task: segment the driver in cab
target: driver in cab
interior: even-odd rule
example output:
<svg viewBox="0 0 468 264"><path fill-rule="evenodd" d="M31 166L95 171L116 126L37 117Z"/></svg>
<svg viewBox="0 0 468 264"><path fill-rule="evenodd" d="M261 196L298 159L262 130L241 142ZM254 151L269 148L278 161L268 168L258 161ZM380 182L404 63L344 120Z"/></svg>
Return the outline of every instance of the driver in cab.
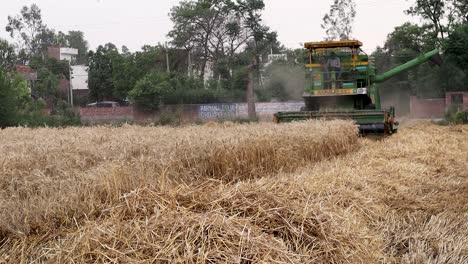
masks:
<svg viewBox="0 0 468 264"><path fill-rule="evenodd" d="M335 52L331 52L326 64L328 71L330 74L333 73L335 74L335 81L337 88L340 88L341 68L341 63L340 59L336 54Z"/></svg>

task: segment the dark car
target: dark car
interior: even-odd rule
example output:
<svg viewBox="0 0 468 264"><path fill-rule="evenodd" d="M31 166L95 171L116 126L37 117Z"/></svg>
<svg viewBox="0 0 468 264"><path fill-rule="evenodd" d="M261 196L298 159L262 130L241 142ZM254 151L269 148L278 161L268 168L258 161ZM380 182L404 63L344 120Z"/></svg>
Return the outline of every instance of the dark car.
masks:
<svg viewBox="0 0 468 264"><path fill-rule="evenodd" d="M119 103L118 102L110 101L101 101L103 102L99 102L88 104L87 107L97 107L101 108L108 107L118 107L119 105Z"/></svg>

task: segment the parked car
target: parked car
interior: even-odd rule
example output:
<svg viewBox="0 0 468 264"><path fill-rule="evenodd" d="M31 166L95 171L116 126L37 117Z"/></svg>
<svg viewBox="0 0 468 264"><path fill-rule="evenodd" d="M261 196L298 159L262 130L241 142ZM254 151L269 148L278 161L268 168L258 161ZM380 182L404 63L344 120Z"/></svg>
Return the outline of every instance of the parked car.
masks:
<svg viewBox="0 0 468 264"><path fill-rule="evenodd" d="M110 101L101 101L103 102L99 102L88 104L87 107L110 107L108 108L113 107L118 107L119 105L119 103L118 102Z"/></svg>

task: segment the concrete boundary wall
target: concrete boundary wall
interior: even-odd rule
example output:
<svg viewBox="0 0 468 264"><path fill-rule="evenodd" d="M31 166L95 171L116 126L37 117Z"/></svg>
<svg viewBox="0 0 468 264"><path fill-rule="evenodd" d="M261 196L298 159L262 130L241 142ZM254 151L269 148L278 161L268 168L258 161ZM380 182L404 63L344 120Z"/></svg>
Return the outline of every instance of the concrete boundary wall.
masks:
<svg viewBox="0 0 468 264"><path fill-rule="evenodd" d="M127 107L101 108L92 107L88 108L80 108L81 119L83 123L113 123L129 121L130 122L148 122L157 121L163 118L175 118L185 122L225 120L244 118L248 118L247 103L233 103L231 104L205 104L183 105L172 105L164 106L157 112L149 113L139 111L131 106ZM446 111L453 102L455 94L458 101L461 97L463 102L458 106L468 111L468 92L448 92L444 98L430 99L421 99L414 96L410 98L410 117L415 118L443 118ZM256 103L257 116L262 120L272 120L275 112L298 111L304 106L304 102L278 102L276 103Z"/></svg>
<svg viewBox="0 0 468 264"><path fill-rule="evenodd" d="M149 113L139 111L133 107L122 107L100 108L94 107L80 108L81 122L94 124L99 123L114 123L127 121L138 122L147 122L156 121L163 117L172 116L186 122L225 120L229 120L248 117L247 103L234 103L232 104L211 104L189 105L170 105L162 107L159 112ZM266 120L273 120L273 113L285 111L299 111L304 106L304 102L288 102L286 103L256 103L257 116L261 119Z"/></svg>
<svg viewBox="0 0 468 264"><path fill-rule="evenodd" d="M446 112L450 106L455 105L461 110L468 110L468 92L446 92L445 98L427 99L423 99L412 96L410 99L410 118L443 118ZM460 101L457 102L453 101L456 99Z"/></svg>
<svg viewBox="0 0 468 264"><path fill-rule="evenodd" d="M86 124L109 123L115 123L129 121L134 121L134 114L133 107L112 107L108 108L88 107L85 108L81 107L80 110L80 114L81 122Z"/></svg>
<svg viewBox="0 0 468 264"><path fill-rule="evenodd" d="M410 100L410 118L443 118L445 111L446 107L445 98L435 99L420 99L414 96L412 96Z"/></svg>

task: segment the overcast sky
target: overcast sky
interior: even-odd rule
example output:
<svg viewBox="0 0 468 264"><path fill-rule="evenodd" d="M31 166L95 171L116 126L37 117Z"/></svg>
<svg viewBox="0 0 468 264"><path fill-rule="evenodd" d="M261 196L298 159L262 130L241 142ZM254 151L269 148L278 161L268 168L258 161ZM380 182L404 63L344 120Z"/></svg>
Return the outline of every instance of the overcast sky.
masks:
<svg viewBox="0 0 468 264"><path fill-rule="evenodd" d="M8 15L18 15L22 6L35 3L41 8L44 22L51 28L65 32L69 30L80 30L84 32L86 38L93 49L99 45L111 42L119 46L125 45L133 51L140 49L144 44L154 45L160 42L165 42L167 33L171 28L171 20L167 17L171 7L177 4L180 0L33 0L1 0L0 15L0 38L7 38L8 36L4 29L7 22ZM278 32L280 41L289 48L297 48L302 43L310 41L319 41L323 39L324 33L320 26L322 18L328 10L333 0L264 0L266 7L263 16L265 24ZM353 37L364 42L364 50L371 52L377 45L383 45L387 35L397 26L411 19L403 13L413 1L409 0L357 0L357 15L354 27Z"/></svg>

